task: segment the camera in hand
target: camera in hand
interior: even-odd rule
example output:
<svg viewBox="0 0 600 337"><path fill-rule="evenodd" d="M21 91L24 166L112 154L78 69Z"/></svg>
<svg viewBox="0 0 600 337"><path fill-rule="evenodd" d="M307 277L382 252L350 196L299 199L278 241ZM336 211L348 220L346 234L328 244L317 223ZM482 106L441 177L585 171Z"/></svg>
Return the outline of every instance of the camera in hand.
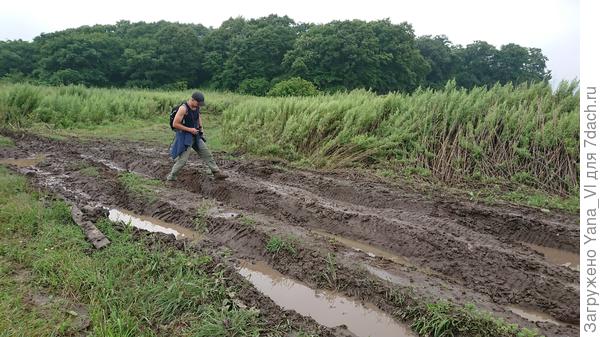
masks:
<svg viewBox="0 0 600 337"><path fill-rule="evenodd" d="M205 137L204 136L202 129L198 128L195 129L198 131L197 136L201 139L206 143L207 141Z"/></svg>

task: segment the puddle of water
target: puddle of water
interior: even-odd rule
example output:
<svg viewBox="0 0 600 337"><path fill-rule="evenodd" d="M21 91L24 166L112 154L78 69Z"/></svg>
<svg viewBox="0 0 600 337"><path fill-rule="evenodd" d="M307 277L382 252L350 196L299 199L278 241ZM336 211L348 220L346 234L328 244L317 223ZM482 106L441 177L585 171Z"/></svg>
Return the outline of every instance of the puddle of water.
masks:
<svg viewBox="0 0 600 337"><path fill-rule="evenodd" d="M364 263L364 267L372 274L382 279L393 283L399 285L405 286L409 286L411 285L410 280L401 277L390 273L388 271L365 264Z"/></svg>
<svg viewBox="0 0 600 337"><path fill-rule="evenodd" d="M311 317L320 324L330 327L335 327L343 324L347 326L350 331L360 337L376 336L381 337L411 337L416 335L408 328L398 323L392 318L374 306L365 307L358 302L343 296L338 295L332 292L317 291L284 276L265 264L260 262L255 264L244 262L238 269L239 273L250 281L257 289L270 298L277 304L287 310L294 310L303 315Z"/></svg>
<svg viewBox="0 0 600 337"><path fill-rule="evenodd" d="M406 265L412 265L407 258L397 255L391 253L369 245L360 242L345 238L332 234L319 230L311 230L320 235L337 241L343 245L351 248L357 251L361 251L365 253L371 257L376 257L376 256L385 258L399 264Z"/></svg>
<svg viewBox="0 0 600 337"><path fill-rule="evenodd" d="M125 171L125 169L119 166L115 163L111 161L100 158L97 158L93 156L89 155L85 155L81 154L80 156L85 159L87 159L95 162L99 162L103 164L109 168L115 170L119 172Z"/></svg>
<svg viewBox="0 0 600 337"><path fill-rule="evenodd" d="M548 322L557 325L563 325L554 319L549 315L539 311L519 306L509 306L508 309L514 313L522 317L534 322Z"/></svg>
<svg viewBox="0 0 600 337"><path fill-rule="evenodd" d="M192 240L196 240L201 238L201 234L188 228L174 224L165 222L155 218L133 214L123 210L113 209L109 209L109 219L114 222L118 222L120 221L129 224L137 228L151 232L158 232L168 234L174 234L177 239L188 238Z"/></svg>
<svg viewBox="0 0 600 337"><path fill-rule="evenodd" d="M231 212L224 212L222 213L217 213L212 215L212 217L217 218L234 218L239 217L239 213Z"/></svg>
<svg viewBox="0 0 600 337"><path fill-rule="evenodd" d="M44 160L44 156L42 155L37 155L37 156L33 158L13 159L4 159L0 160L0 164L13 165L21 168L26 167L34 166Z"/></svg>
<svg viewBox="0 0 600 337"><path fill-rule="evenodd" d="M521 242L521 243L538 252L543 254L546 259L550 262L559 265L565 266L578 271L580 270L580 258L578 254L573 253L563 250L541 246L525 242Z"/></svg>

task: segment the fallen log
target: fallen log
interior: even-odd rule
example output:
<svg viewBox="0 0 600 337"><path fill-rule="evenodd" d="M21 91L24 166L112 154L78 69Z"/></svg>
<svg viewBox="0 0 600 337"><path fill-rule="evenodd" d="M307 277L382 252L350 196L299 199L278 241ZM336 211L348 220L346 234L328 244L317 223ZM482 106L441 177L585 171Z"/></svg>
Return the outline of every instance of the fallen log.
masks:
<svg viewBox="0 0 600 337"><path fill-rule="evenodd" d="M74 222L80 226L84 232L88 240L93 244L96 249L100 249L104 247L110 243L108 239L91 221L85 220L82 212L77 206L73 204L71 208L71 216Z"/></svg>

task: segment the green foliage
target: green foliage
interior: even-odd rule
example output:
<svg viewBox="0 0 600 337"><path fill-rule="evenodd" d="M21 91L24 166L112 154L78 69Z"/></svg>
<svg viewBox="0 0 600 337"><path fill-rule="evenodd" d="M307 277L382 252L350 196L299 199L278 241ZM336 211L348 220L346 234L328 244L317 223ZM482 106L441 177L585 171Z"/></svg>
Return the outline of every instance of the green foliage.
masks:
<svg viewBox="0 0 600 337"><path fill-rule="evenodd" d="M245 94L257 96L265 96L271 87L269 82L264 78L252 78L250 79L246 79L241 82L238 89L239 92Z"/></svg>
<svg viewBox="0 0 600 337"><path fill-rule="evenodd" d="M326 268L323 272L322 276L326 282L329 287L334 289L338 289L337 267L337 263L335 255L331 253L328 253L325 259L325 264Z"/></svg>
<svg viewBox="0 0 600 337"><path fill-rule="evenodd" d="M0 41L0 79L16 82L35 82L56 85L78 84L99 87L162 88L166 90L182 90L199 85L262 96L268 91L271 84L293 76L298 76L315 84L321 91L332 92L363 88L385 93L392 91L411 92L420 87L442 88L447 81L456 78L458 86L469 88L477 86L492 86L497 82L502 84L541 81L547 81L550 75L546 68L547 59L538 48L526 48L512 43L502 46L499 50L484 41L476 41L466 46L454 45L444 36L416 38L410 23L392 24L389 19L366 22L361 20L335 21L323 24L298 23L286 16L270 15L256 19L232 18L225 21L217 28L207 28L201 25L174 23L163 21L149 23L120 21L112 25L83 26L38 36L32 41Z"/></svg>
<svg viewBox="0 0 600 337"><path fill-rule="evenodd" d="M416 48L412 27L406 23L396 25L387 20L367 22L359 20L337 21L312 27L297 39L292 50L285 55L284 62L292 75L301 77L314 83L322 90L333 91L341 89L370 88L381 93L394 90L403 91L412 91L421 84L428 70L427 64Z"/></svg>
<svg viewBox="0 0 600 337"><path fill-rule="evenodd" d="M110 123L124 125L126 121L133 120L145 121L146 126L149 121L158 119L162 120L167 130L168 115L173 105L180 103L190 97L192 90L180 91L161 91L110 89L93 89L78 85L52 87L27 84L0 84L0 126L10 125L18 127L40 122L47 123L60 128L67 128L80 127L91 129ZM202 114L211 113L218 114L231 105L236 104L242 100L243 96L235 94L204 91L208 103L202 110ZM167 134L172 138L172 131Z"/></svg>
<svg viewBox="0 0 600 337"><path fill-rule="evenodd" d="M80 173L86 176L93 177L99 177L100 175L100 174L97 168L93 166L87 166L89 167L85 167L79 170Z"/></svg>
<svg viewBox="0 0 600 337"><path fill-rule="evenodd" d="M0 147L14 147L15 145L12 139L5 137L0 135Z"/></svg>
<svg viewBox="0 0 600 337"><path fill-rule="evenodd" d="M449 316L449 312L451 308L450 304L445 302L440 302L432 304L427 304L427 314L417 317L413 322L411 326L419 335L427 335L435 337L454 336L454 333L457 329L457 319Z"/></svg>
<svg viewBox="0 0 600 337"><path fill-rule="evenodd" d="M151 187L162 186L163 184L160 180L144 178L132 172L125 172L118 175L118 180L128 192L142 197L148 199L146 200L152 201L155 197L155 193Z"/></svg>
<svg viewBox="0 0 600 337"><path fill-rule="evenodd" d="M207 309L201 316L202 321L188 328L189 334L198 337L218 337L241 336L260 336L261 330L259 326L260 322L258 315L258 311L252 310L227 310L223 308L219 310L213 307Z"/></svg>
<svg viewBox="0 0 600 337"><path fill-rule="evenodd" d="M275 235L274 234L266 244L266 251L274 255L276 255L283 251L285 251L291 254L296 254L296 250L293 238L285 238Z"/></svg>
<svg viewBox="0 0 600 337"><path fill-rule="evenodd" d="M541 337L540 333L524 328L520 329L517 325L508 324L502 320L494 318L490 313L480 311L472 304L466 304L462 308L445 301L438 301L438 302L419 305L408 306L401 315L404 319L412 320L411 328L420 335L425 336L439 337L450 336L491 336L506 337L510 336L525 337Z"/></svg>
<svg viewBox="0 0 600 337"><path fill-rule="evenodd" d="M484 41L476 41L465 48L456 48L454 54L457 60L461 60L457 64L455 77L458 85L469 89L478 86L484 86L491 87L497 82L501 84L546 81L550 80L550 74L546 67L547 58L542 54L540 49L536 48L526 48L513 43L503 45L499 51L492 45Z"/></svg>
<svg viewBox="0 0 600 337"><path fill-rule="evenodd" d="M299 32L298 27L293 20L286 16L270 15L262 18L246 20L240 17L225 20L219 28L211 31L202 41L203 55L203 65L207 71L213 85L217 87L229 90L248 89L247 84L242 88L241 83L245 80L262 78L269 81L283 74L284 70L282 62L285 53L290 50Z"/></svg>
<svg viewBox="0 0 600 337"><path fill-rule="evenodd" d="M10 85L0 93L0 120L2 125L6 125L19 127L29 120L34 111L40 104L43 99L43 95L40 87L29 85Z"/></svg>
<svg viewBox="0 0 600 337"><path fill-rule="evenodd" d="M287 80L284 80L277 83L268 91L267 95L272 97L295 96L314 96L318 94L318 91L314 85L310 82L298 77L294 77Z"/></svg>
<svg viewBox="0 0 600 337"><path fill-rule="evenodd" d="M38 67L34 72L38 77L44 79L51 84L79 84L97 86L107 86L113 83L120 83L120 71L119 59L123 52L122 40L116 36L97 31L90 32L74 30L68 30L60 32L42 35L34 39L34 44L39 48L39 56Z"/></svg>
<svg viewBox="0 0 600 337"><path fill-rule="evenodd" d="M547 192L564 195L571 194L578 181L579 138L579 93L576 82L562 84L555 93L547 83L525 84L516 87L510 84L504 86L496 85L489 89L479 87L469 91L457 88L455 82L448 82L442 90L418 90L411 95L399 93L378 96L371 92L360 90L326 96L248 99L244 104L232 106L223 115L223 135L236 149L261 155L273 155L326 168L361 166L379 167L383 165L395 171L430 176L447 183L456 183L474 175L500 178L510 181L511 177Z"/></svg>
<svg viewBox="0 0 600 337"><path fill-rule="evenodd" d="M31 74L35 68L35 62L37 59L37 49L35 45L29 42L20 40L16 40L14 41L0 41L0 77L4 77L8 75L14 76L17 74Z"/></svg>
<svg viewBox="0 0 600 337"><path fill-rule="evenodd" d="M558 209L567 211L574 214L579 211L579 195L574 192L570 195L566 197L553 196L537 191L532 191L528 189L520 188L515 189L515 190L508 192L501 196L502 198L515 203L527 205L533 207L548 209Z"/></svg>
<svg viewBox="0 0 600 337"><path fill-rule="evenodd" d="M344 167L364 167L381 168L451 184L473 181L473 177L496 178L527 185L545 193L565 197L576 194L579 153L579 91L577 82L564 82L553 92L548 84L498 85L489 88L459 89L452 80L441 90L420 89L412 94L396 93L380 96L365 90L307 97L264 98L206 91L207 101L205 123L217 127L209 136L214 146L262 155L280 157L303 165L329 168ZM47 87L28 84L3 84L0 93L0 126L33 126L34 131L47 135L58 132L67 137L74 135L83 136L119 137L127 133L127 139L172 141L172 135L165 122L167 113L172 105L188 97L190 92L166 92L143 90L91 89L80 86Z"/></svg>
<svg viewBox="0 0 600 337"><path fill-rule="evenodd" d="M521 184L530 186L534 186L536 185L536 181L535 179L530 173L526 172L516 172L510 179Z"/></svg>
<svg viewBox="0 0 600 337"><path fill-rule="evenodd" d="M240 221L245 225L250 227L254 227L256 225L257 221L251 217L245 215L241 217Z"/></svg>
<svg viewBox="0 0 600 337"><path fill-rule="evenodd" d="M203 199L200 204L196 212L196 217L195 215L194 220L195 230L202 232L206 231L209 212L211 209L215 207L215 199Z"/></svg>
<svg viewBox="0 0 600 337"><path fill-rule="evenodd" d="M427 62L430 69L425 79L423 86L430 87L438 89L442 88L447 81L452 79L456 71L455 69L458 65L457 49L453 49L450 42L445 35L432 37L427 35L416 38L416 46Z"/></svg>

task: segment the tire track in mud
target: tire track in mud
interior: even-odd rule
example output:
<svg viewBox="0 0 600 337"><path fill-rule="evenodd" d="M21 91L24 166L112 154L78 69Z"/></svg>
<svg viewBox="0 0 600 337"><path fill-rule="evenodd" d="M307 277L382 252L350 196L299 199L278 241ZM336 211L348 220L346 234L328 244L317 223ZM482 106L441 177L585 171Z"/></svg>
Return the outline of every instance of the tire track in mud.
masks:
<svg viewBox="0 0 600 337"><path fill-rule="evenodd" d="M548 263L538 256L519 245L513 245L508 249L503 248L504 242L466 230L464 226L451 219L440 220L418 212L416 218L405 211L398 215L391 215L386 210L376 209L382 216L365 213L363 209L344 204L346 210L333 208L330 202L315 197L303 190L263 181L254 176L232 175L231 184L215 183L205 175L200 175L192 170L185 170L178 187L213 197L220 201L233 204L243 209L271 215L282 221L287 221L296 225L326 230L332 233L371 243L405 256L416 258L418 262L459 282L466 287L488 295L497 303L525 304L550 313L559 320L571 323L578 322L578 293L572 288L563 285L577 282L577 273ZM474 240L466 243L468 237L476 237L482 244ZM544 274L544 281L540 282L540 274ZM153 168L161 167L159 163L154 163ZM514 250L527 250L515 254Z"/></svg>
<svg viewBox="0 0 600 337"><path fill-rule="evenodd" d="M119 171L102 163L86 160L85 163L94 167L98 170L99 175L94 177L79 174L77 170L72 170L67 167L78 161L80 154L72 152L55 155L62 150L51 146L47 149L56 152L47 156L45 161L34 167L12 167L18 172L26 175L33 184L67 200L74 201L81 205L92 205L91 209L97 213L101 206L117 206L134 210L141 214L147 213L151 216L167 221L175 222L190 227L193 223L193 214L197 209L192 202L184 203L172 203L171 199L150 201L130 194L117 180ZM303 316L293 311L284 310L277 306L273 301L253 287L250 282L236 272L232 261L226 261L221 258L222 247L214 242L202 241L193 243L175 240L174 236L157 233L148 233L134 228L134 235L138 238L150 238L150 242L160 242L168 244L178 249L189 249L201 253L207 253L213 257L212 267L218 267L220 262L225 264L225 275L230 284L238 287L239 291L237 296L242 299L244 305L261 309L259 313L269 325L276 326L290 325L299 331L310 331L315 332L322 336L335 337L353 337L345 328L327 328L316 323L312 318ZM12 151L12 157L18 157L18 149ZM7 156L5 151L0 150L1 155ZM93 218L99 215L95 214Z"/></svg>
<svg viewBox="0 0 600 337"><path fill-rule="evenodd" d="M366 182L360 182L357 188L347 187L347 181L334 177L318 177L315 173L294 171L288 173L260 162L242 163L231 161L220 161L221 165L232 172L232 179L227 182L216 182L199 172L203 167L191 164L183 170L176 191L186 190L192 195L199 193L240 209L269 216L280 222L307 229L319 229L368 243L404 256L443 275L443 281L488 295L497 303L526 303L551 314L562 321L571 322L578 320L578 290L564 286L577 281L575 273L565 268L548 264L539 256L518 245L511 245L511 236L499 235L479 225L480 219L471 219L468 212L459 213L462 209L460 204L448 203L440 206L434 202L421 199L412 200L412 195L380 185L367 193L368 199L357 198L368 187ZM48 149L55 152L53 159L66 156L74 160L83 153L98 166L105 165L102 174L108 175L108 181L116 179L115 167L106 167L107 162L154 178L160 178L168 172L172 163L164 159L167 153L146 148L138 152L139 143L120 144L101 144L102 148L84 146L80 152L64 150L64 146L50 144ZM268 235L227 221L212 219L208 234L250 256L268 258L263 252ZM197 205L173 205L167 196L152 206L131 199L117 186L113 193L121 197L117 202L120 206L136 210L152 211L149 215L190 227ZM293 264L305 264L298 274L288 269L287 274L303 279L304 270L320 270L312 251L300 256ZM99 186L96 180L81 184L86 188L101 190L108 186ZM371 293L364 284L353 288L364 295ZM356 275L349 273L347 283L356 283ZM376 201L376 195L382 195L382 203ZM32 146L40 140L28 139ZM461 218L473 221L466 224L461 222ZM289 266L273 264L284 270ZM122 149L123 144L129 147L127 151ZM323 188L323 180L330 188ZM547 335L564 335L558 332ZM341 184L337 191L334 184ZM64 170L53 174L65 174ZM542 330L550 332L554 327ZM375 293L369 296L378 298ZM494 218L495 223L502 221Z"/></svg>
<svg viewBox="0 0 600 337"><path fill-rule="evenodd" d="M403 212L404 217L411 214L420 214L428 216L457 220L459 224L478 232L513 241L522 241L579 253L578 218L574 215L553 214L550 218L537 209L529 209L506 205L500 211L496 208L458 200L448 201L441 197L437 197L433 200L412 192L405 191L374 178L361 181L352 180L333 173L315 173L308 171L294 171L289 175L285 170L267 167L270 163L251 162L240 164L237 170L288 186L304 189L325 198L384 211L396 210Z"/></svg>

